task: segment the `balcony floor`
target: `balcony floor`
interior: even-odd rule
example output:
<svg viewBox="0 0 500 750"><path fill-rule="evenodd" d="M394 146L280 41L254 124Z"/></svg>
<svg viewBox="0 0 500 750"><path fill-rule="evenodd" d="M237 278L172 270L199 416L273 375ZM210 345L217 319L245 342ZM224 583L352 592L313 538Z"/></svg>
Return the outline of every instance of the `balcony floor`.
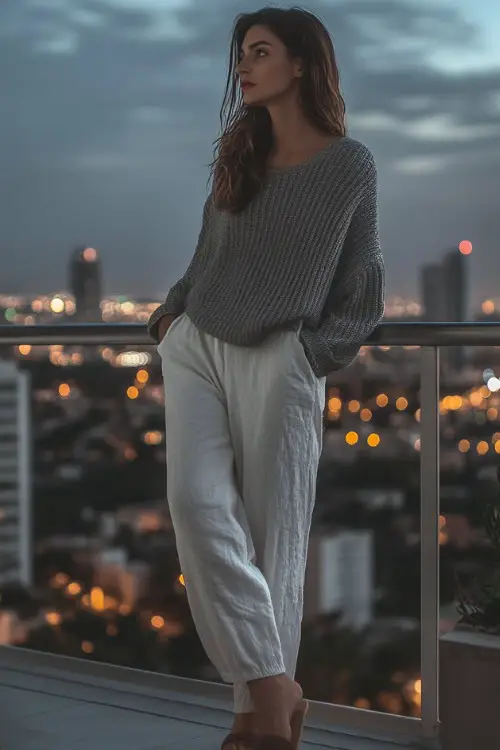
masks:
<svg viewBox="0 0 500 750"><path fill-rule="evenodd" d="M231 723L231 695L229 687L143 672L12 648L0 648L0 750L182 750L217 750ZM303 750L396 750L410 745L388 740L356 736L352 731L337 731L310 725L305 730Z"/></svg>

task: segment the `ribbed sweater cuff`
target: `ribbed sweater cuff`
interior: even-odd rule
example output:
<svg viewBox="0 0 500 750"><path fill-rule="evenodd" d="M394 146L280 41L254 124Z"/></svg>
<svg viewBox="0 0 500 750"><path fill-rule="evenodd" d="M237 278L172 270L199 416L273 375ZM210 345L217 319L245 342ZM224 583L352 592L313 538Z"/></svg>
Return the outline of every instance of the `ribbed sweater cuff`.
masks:
<svg viewBox="0 0 500 750"><path fill-rule="evenodd" d="M167 315L172 315L176 317L181 314L182 314L183 310L174 310L171 306L164 303L157 308L152 314L149 319L147 325L148 332L155 342L159 344L159 339L158 328L160 320Z"/></svg>
<svg viewBox="0 0 500 750"><path fill-rule="evenodd" d="M304 347L305 353L317 378L325 377L331 372L339 368L338 364L335 360L330 349L327 345L319 331L314 331L306 328L302 328L300 339Z"/></svg>

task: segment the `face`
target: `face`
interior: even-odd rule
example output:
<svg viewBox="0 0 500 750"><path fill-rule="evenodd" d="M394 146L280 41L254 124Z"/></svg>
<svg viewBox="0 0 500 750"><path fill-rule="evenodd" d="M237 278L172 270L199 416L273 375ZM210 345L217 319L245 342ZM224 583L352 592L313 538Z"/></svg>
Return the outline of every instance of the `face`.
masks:
<svg viewBox="0 0 500 750"><path fill-rule="evenodd" d="M281 100L294 93L299 79L302 75L300 61L291 59L285 46L282 41L264 26L255 26L248 30L242 45L240 60L236 70L242 90L244 103L251 106L266 106Z"/></svg>

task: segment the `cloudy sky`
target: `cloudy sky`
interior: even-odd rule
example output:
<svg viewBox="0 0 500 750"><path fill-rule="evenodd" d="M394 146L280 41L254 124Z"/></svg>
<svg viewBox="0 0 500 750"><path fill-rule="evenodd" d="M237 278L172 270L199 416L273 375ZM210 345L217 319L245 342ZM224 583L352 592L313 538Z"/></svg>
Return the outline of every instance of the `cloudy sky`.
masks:
<svg viewBox="0 0 500 750"><path fill-rule="evenodd" d="M224 83L228 39L234 14L262 7L260 0L0 0L0 250L2 261L0 292L47 291L66 287L66 261L73 244L88 243L102 250L107 291L161 297L186 267L196 241ZM324 18L336 45L348 109L350 135L369 144L379 164L381 230L391 295L416 293L419 265L438 256L445 247L469 238L475 245L471 259L474 297L499 296L500 280L500 8L499 0L429 0L312 0L304 5Z"/></svg>

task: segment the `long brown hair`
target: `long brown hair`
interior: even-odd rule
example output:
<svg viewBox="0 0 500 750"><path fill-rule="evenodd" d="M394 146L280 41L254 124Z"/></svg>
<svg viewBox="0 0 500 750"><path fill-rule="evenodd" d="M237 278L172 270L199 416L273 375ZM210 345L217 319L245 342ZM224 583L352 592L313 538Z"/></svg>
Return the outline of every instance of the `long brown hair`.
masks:
<svg viewBox="0 0 500 750"><path fill-rule="evenodd" d="M346 135L345 104L340 88L340 79L331 37L322 22L312 12L299 8L286 9L267 7L255 12L237 16L231 40L228 76L220 116L222 135L214 142L214 159L211 165L211 173L215 205L221 210L237 213L243 210L264 185L267 164L273 145L272 123L267 108L244 105L236 73L244 38L249 29L257 25L266 26L283 42L292 58L300 58L303 63L303 75L300 80L299 91L301 105L311 124L324 133L342 137Z"/></svg>

